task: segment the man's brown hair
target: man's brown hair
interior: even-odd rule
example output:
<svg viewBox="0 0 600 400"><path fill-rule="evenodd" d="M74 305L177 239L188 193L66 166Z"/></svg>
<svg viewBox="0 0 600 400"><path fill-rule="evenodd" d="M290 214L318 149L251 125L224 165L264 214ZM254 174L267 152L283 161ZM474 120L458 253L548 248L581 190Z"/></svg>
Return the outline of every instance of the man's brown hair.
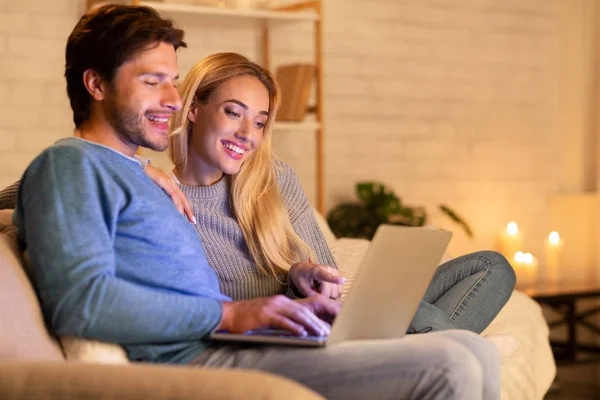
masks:
<svg viewBox="0 0 600 400"><path fill-rule="evenodd" d="M117 70L122 64L130 60L138 53L162 42L172 44L176 51L179 47L186 47L183 37L184 31L173 26L173 22L163 18L152 8L140 6L106 5L91 10L82 17L72 31L67 41L66 54L65 76L67 84L67 92L73 112L73 118L76 128L89 119L92 99L83 83L83 74L86 70L90 69L95 71L108 81L112 81Z"/></svg>

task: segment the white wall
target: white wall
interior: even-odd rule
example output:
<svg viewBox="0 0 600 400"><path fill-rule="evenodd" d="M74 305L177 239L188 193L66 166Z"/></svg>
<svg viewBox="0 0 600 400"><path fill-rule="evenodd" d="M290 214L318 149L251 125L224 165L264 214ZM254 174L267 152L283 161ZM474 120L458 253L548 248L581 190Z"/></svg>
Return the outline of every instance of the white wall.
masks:
<svg viewBox="0 0 600 400"><path fill-rule="evenodd" d="M491 246L496 235L509 220L517 220L526 234L528 247L541 255L542 237L546 234L547 196L568 186L570 190L584 190L583 167L579 157L586 144L584 123L565 133L565 116L560 103L566 69L576 69L563 58L565 41L575 36L560 7L571 9L576 26L578 1L542 0L325 0L326 150L327 206L353 198L353 186L357 180L378 180L391 186L407 202L432 207L443 202L453 207L473 225L477 237L472 243L458 232L451 246L455 254ZM55 140L71 134L71 118L62 78L64 41L83 10L82 0L0 0L0 187L15 181L35 154ZM180 69L183 74L200 57L216 51L237 51L259 60L261 49L259 31L242 23L235 24L222 20L207 21L176 15L179 24L186 29L190 48L180 52ZM314 146L312 133L280 133L275 140L278 153L296 167L310 199L314 199ZM279 29L273 40L274 63L308 59L312 48L310 25L302 24ZM565 158L571 136L577 144ZM577 102L583 94L573 89L571 93ZM574 125L586 116L573 116ZM570 56L577 58L577 51L571 50Z"/></svg>
<svg viewBox="0 0 600 400"><path fill-rule="evenodd" d="M28 0L20 1L0 0L0 188L17 180L26 166L39 151L61 137L71 136L72 126L63 75L64 71L64 49L67 37L83 10L83 2L70 0L36 1Z"/></svg>
<svg viewBox="0 0 600 400"><path fill-rule="evenodd" d="M547 194L560 190L563 141L560 129L560 97L562 20L558 0L430 0L365 2L361 1L328 0L327 39L328 205L351 197L352 184L358 180L376 179L388 184L407 202L426 205L431 209L441 202L451 205L472 224L477 236L473 243L457 232L451 248L458 253L492 246L495 237L508 221L516 220L526 234L526 246L538 255L542 252L542 238L548 228L545 223Z"/></svg>

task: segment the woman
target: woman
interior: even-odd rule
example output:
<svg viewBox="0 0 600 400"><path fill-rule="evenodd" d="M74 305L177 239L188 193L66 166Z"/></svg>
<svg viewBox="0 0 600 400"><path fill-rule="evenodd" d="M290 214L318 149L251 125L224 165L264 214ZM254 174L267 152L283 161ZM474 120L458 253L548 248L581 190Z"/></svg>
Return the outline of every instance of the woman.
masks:
<svg viewBox="0 0 600 400"><path fill-rule="evenodd" d="M173 177L191 203L196 221L196 228L202 240L209 263L218 274L223 292L235 300L271 296L288 290L288 295L309 296L316 291L333 298L340 297L343 281L296 176L290 167L274 157L271 143L273 122L280 100L279 88L269 72L239 54L221 53L204 58L188 73L181 87L183 106L171 119L170 155L174 164ZM514 271L502 256L493 252L478 252L455 259L439 267L413 321L410 332L460 328L480 333L498 313L511 295L515 282Z"/></svg>

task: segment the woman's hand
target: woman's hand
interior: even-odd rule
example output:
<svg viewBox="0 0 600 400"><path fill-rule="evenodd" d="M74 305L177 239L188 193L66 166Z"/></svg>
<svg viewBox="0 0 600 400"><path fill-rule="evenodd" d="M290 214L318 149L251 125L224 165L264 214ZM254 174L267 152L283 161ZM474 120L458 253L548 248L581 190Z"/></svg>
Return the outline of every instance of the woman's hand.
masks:
<svg viewBox="0 0 600 400"><path fill-rule="evenodd" d="M343 287L345 280L340 274L338 270L332 267L324 265L314 264L310 262L300 262L293 265L290 269L289 274L289 278L292 284L305 296L309 297L320 293L322 295L332 299L337 299L341 298Z"/></svg>
<svg viewBox="0 0 600 400"><path fill-rule="evenodd" d="M168 194L181 214L187 217L190 222L196 223L190 203L186 197L177 185L172 179L172 178L162 171L154 167L149 163L144 170L149 177L162 189Z"/></svg>

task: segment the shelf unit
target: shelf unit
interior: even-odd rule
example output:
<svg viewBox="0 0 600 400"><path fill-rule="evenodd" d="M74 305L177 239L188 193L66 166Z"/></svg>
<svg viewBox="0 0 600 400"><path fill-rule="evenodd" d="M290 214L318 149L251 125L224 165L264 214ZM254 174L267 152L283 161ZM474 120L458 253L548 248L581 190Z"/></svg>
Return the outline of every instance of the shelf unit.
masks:
<svg viewBox="0 0 600 400"><path fill-rule="evenodd" d="M195 15L210 18L244 19L257 21L262 30L263 48L263 55L262 66L271 69L270 26L293 22L305 22L314 24L314 60L316 68L316 104L314 108L316 115L315 120L299 122L275 122L273 130L300 131L315 131L316 153L316 186L317 202L316 207L321 213L325 214L325 186L324 163L324 97L323 84L324 78L322 37L323 33L323 20L321 0L300 1L287 5L266 9L243 9L223 8L171 2L129 0L128 4L149 6L169 15L175 19L177 14ZM109 2L100 0L87 0L88 9Z"/></svg>

